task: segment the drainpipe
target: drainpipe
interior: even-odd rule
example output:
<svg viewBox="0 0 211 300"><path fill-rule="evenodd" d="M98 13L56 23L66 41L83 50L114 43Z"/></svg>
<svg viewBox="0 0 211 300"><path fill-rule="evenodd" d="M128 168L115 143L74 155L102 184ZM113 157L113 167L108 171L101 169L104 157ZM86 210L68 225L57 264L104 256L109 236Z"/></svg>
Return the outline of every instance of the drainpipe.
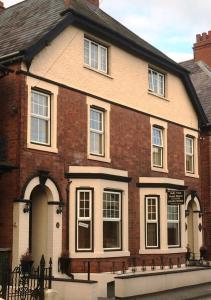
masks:
<svg viewBox="0 0 211 300"><path fill-rule="evenodd" d="M66 250L69 250L69 216L70 200L70 186L72 182L73 181L69 180L68 181L66 189Z"/></svg>

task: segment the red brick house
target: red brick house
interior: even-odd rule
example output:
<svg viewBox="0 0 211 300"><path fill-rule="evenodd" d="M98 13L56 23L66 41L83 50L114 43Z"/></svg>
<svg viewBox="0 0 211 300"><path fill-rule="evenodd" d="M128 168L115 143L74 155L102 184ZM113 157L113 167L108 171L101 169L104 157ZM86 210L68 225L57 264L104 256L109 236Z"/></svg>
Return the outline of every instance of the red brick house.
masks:
<svg viewBox="0 0 211 300"><path fill-rule="evenodd" d="M130 268L135 261L137 266L157 264L169 265L169 258L173 265L185 263L186 245L197 256L202 243L201 186L199 159L199 128L208 122L195 92L187 71L158 50L131 32L100 9L98 1L27 0L0 12L0 62L14 71L0 80L1 110L1 133L6 139L6 159L19 168L2 177L0 184L0 248L11 248L13 265L17 265L22 254L29 248L36 264L42 254L53 259L53 268L56 275L58 259L63 249L69 251L71 260L71 273L84 272L84 261L90 260L92 273L110 272Z"/></svg>
<svg viewBox="0 0 211 300"><path fill-rule="evenodd" d="M211 191L210 163L211 153L210 143L211 105L211 32L209 31L208 33L196 34L196 42L193 47L194 55L194 59L181 63L181 65L188 69L190 73L191 79L195 89L204 111L208 120L208 124L202 128L201 151L201 166L202 172L201 176L202 184L202 200L203 208L204 230L204 243L208 248L210 257L211 253L211 220L210 216L211 208L210 203L211 195L210 191Z"/></svg>

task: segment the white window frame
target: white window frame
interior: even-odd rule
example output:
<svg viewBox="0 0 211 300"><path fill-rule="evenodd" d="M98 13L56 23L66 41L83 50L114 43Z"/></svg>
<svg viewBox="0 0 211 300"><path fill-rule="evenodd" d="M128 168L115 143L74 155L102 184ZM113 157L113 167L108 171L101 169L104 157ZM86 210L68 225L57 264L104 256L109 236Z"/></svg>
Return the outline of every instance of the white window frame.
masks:
<svg viewBox="0 0 211 300"><path fill-rule="evenodd" d="M152 125L152 161L153 167L159 168L163 168L164 167L163 165L164 149L164 140L163 136L164 134L164 130L163 128L159 128L154 125L153 127ZM153 152L154 154L154 148L158 148L161 149L161 165L158 165L154 163ZM154 138L153 133L154 135L154 130L156 130L160 132L161 136L161 145L154 144Z"/></svg>
<svg viewBox="0 0 211 300"><path fill-rule="evenodd" d="M149 91L159 96L164 97L165 97L165 76L164 74L157 71L151 68L149 68L148 71ZM156 85L155 83L156 80Z"/></svg>
<svg viewBox="0 0 211 300"><path fill-rule="evenodd" d="M186 134L185 141L185 163L186 173L194 174L195 172L194 167L195 155L194 151L195 152L194 137L190 136L187 136ZM192 165L192 170L187 170L187 156L191 157ZM192 152L190 153L187 152L187 148L186 143L187 140L190 140L192 144Z"/></svg>
<svg viewBox="0 0 211 300"><path fill-rule="evenodd" d="M168 224L171 223L178 224L178 238L179 244L175 245L168 245L169 248L176 248L180 247L181 240L180 225L180 206L178 205L167 205L167 236L168 234ZM168 217L168 208L169 206L173 207L177 207L178 211L178 216L177 220L170 220Z"/></svg>
<svg viewBox="0 0 211 300"><path fill-rule="evenodd" d="M119 195L119 217L117 218L112 218L104 217L104 213L103 215L103 224L104 222L104 221L115 222L119 222L119 237L120 245L119 247L111 248L104 248L105 252L106 251L120 250L122 247L122 194L120 192L110 191L104 191L103 194L103 203L104 201L104 194L115 194ZM104 208L103 211L104 212ZM103 238L104 240L104 237Z"/></svg>
<svg viewBox="0 0 211 300"><path fill-rule="evenodd" d="M105 155L105 112L101 110L91 107L90 108L90 121L89 119L90 125L90 153L91 155L100 156L104 157ZM100 136L101 136L101 146L102 152L100 153L94 152L91 150L92 148L91 140L92 142L91 135L92 133L97 134ZM101 123L102 130L96 130L98 129L91 128L91 113L92 111L96 112L101 115L101 119L102 125Z"/></svg>
<svg viewBox="0 0 211 300"><path fill-rule="evenodd" d="M35 144L49 146L51 145L51 102L50 95L46 93L35 90L32 89L31 94L31 104L30 119L30 123L33 117L34 118L47 121L48 125L48 141L45 143L38 140L39 141L36 141L32 139L32 134L30 130L30 142ZM48 115L46 116L41 115L33 113L32 110L32 98L34 94L38 95L42 95L46 97L47 97L48 102ZM30 126L31 130L33 129Z"/></svg>
<svg viewBox="0 0 211 300"><path fill-rule="evenodd" d="M93 194L92 190L87 189L78 189L77 192L77 218L76 222L77 228L77 236L76 247L77 251L81 251L88 252L93 250L92 247L93 249L92 243L93 245L93 220L92 211L93 199L92 201ZM84 221L89 221L90 223L90 248L79 248L79 238L78 240L79 233L79 229L78 231L79 226L79 222L83 222ZM89 217L80 217L80 194L81 192L85 193L89 193Z"/></svg>
<svg viewBox="0 0 211 300"><path fill-rule="evenodd" d="M88 67L103 73L107 74L108 72L108 48L102 45L87 38L84 38L84 64L88 66ZM98 52L97 50L98 58L97 63L97 67L92 66L92 55L91 46L93 45L97 46ZM105 50L105 69L101 68L102 64L101 55L101 49ZM85 56L85 42L87 42L89 46L88 45L89 53L88 58L88 62L86 61Z"/></svg>
<svg viewBox="0 0 211 300"><path fill-rule="evenodd" d="M146 235L145 247L148 249L159 248L159 203L158 205L159 197L157 196L149 196L145 197L145 212L146 210L145 219L145 237ZM149 224L156 224L157 226L156 230L157 236L157 245L153 246L151 246L147 245L148 238L147 235L147 225ZM148 202L151 198L152 199L156 201L156 218L153 220L148 219Z"/></svg>

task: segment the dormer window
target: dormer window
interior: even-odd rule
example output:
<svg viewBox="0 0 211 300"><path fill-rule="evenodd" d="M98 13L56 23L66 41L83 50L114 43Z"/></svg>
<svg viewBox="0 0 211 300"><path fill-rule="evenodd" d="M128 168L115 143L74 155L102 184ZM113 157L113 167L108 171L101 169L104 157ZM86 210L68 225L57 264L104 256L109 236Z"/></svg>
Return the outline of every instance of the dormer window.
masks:
<svg viewBox="0 0 211 300"><path fill-rule="evenodd" d="M108 53L108 49L104 46L100 44L85 38L84 41L84 64L90 67L91 68L104 73L107 73L108 67L107 69L107 65L108 57L107 59Z"/></svg>
<svg viewBox="0 0 211 300"><path fill-rule="evenodd" d="M164 97L165 97L165 75L157 71L150 68L149 68L148 72L149 84L149 91L159 96Z"/></svg>

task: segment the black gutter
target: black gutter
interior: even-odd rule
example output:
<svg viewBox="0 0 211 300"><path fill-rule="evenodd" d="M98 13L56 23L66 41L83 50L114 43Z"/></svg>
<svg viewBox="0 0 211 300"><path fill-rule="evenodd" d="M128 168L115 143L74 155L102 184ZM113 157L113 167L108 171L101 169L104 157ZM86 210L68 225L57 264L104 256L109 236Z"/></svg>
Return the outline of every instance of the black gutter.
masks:
<svg viewBox="0 0 211 300"><path fill-rule="evenodd" d="M132 179L132 178L126 176L110 175L112 174L102 173L66 173L65 176L66 178L73 179L97 179L108 180L120 182L125 182L129 183Z"/></svg>
<svg viewBox="0 0 211 300"><path fill-rule="evenodd" d="M138 183L135 185L139 188L163 188L170 189L183 190L187 190L188 188L187 186L175 184L167 183Z"/></svg>

